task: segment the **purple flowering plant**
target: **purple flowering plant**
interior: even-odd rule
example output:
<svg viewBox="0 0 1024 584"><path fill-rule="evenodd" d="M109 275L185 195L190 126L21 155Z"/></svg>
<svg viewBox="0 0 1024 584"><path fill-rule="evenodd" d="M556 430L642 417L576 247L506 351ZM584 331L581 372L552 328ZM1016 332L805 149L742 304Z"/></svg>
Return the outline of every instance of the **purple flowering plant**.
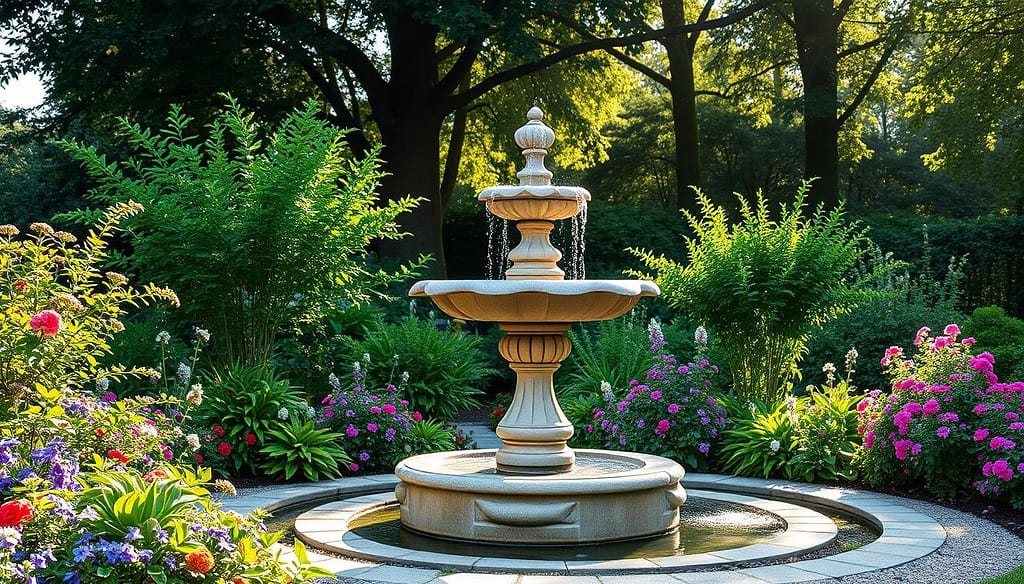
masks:
<svg viewBox="0 0 1024 584"><path fill-rule="evenodd" d="M675 357L664 352L666 343L659 326L653 320L650 329L651 352L656 358L643 380L632 380L625 392L617 394L609 384L602 384L602 400L594 409L592 422L583 429L589 443L601 441L607 448L642 452L664 456L680 461L693 470L707 470L711 449L728 422L726 410L712 394L713 378L719 369L704 357L706 338L698 332L697 355L694 361L683 364Z"/></svg>
<svg viewBox="0 0 1024 584"><path fill-rule="evenodd" d="M863 447L859 460L866 480L873 484L921 484L935 495L948 498L972 488L985 495L1009 500L1016 508L1024 507L1024 396L1024 382L1002 383L993 372L994 359L990 353L972 354L973 338L961 338L958 325L950 324L934 339L926 326L919 330L914 341L917 349L911 359L899 346L889 347L882 360L892 380L892 387L888 395L875 390L858 405Z"/></svg>
<svg viewBox="0 0 1024 584"><path fill-rule="evenodd" d="M351 460L346 470L351 474L390 467L412 452L405 449L408 436L414 422L422 420L422 414L410 410L409 401L402 397L404 387L408 381L405 375L401 376L398 386L389 382L382 388L375 390L367 376L368 355L364 355L363 362L355 361L350 385L346 388L335 374L330 374L329 381L331 391L323 399L316 415L318 427L331 429L344 435L341 445Z"/></svg>

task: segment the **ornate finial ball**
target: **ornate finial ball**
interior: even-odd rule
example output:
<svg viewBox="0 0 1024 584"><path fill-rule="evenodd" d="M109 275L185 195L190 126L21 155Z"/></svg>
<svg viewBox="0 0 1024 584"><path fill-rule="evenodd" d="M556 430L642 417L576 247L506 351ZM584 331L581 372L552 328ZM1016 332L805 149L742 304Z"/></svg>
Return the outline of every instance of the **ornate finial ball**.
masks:
<svg viewBox="0 0 1024 584"><path fill-rule="evenodd" d="M546 125L541 121L543 118L543 111L538 107L534 106L527 113L527 118L529 121L515 132L515 140L519 147L525 149L547 149L552 145L555 140L554 132Z"/></svg>

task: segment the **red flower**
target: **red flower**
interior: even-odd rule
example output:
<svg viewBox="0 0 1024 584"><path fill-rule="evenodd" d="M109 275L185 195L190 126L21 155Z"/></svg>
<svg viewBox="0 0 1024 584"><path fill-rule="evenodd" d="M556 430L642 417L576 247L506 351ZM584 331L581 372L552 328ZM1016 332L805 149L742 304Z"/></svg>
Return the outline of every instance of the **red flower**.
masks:
<svg viewBox="0 0 1024 584"><path fill-rule="evenodd" d="M195 461L197 464L201 464L204 462L204 458L202 454L197 452L194 456Z"/></svg>
<svg viewBox="0 0 1024 584"><path fill-rule="evenodd" d="M22 522L30 520L33 518L32 508L28 502L24 500L14 500L0 505L0 527L18 527Z"/></svg>
<svg viewBox="0 0 1024 584"><path fill-rule="evenodd" d="M27 285L25 281L21 279L14 281L14 288L19 292L20 292L24 291Z"/></svg>
<svg viewBox="0 0 1024 584"><path fill-rule="evenodd" d="M62 323L60 315L56 312L52 310L44 310L34 315L30 320L30 328L35 331L41 331L44 336L54 336L60 331Z"/></svg>
<svg viewBox="0 0 1024 584"><path fill-rule="evenodd" d="M103 437L105 433L105 431L101 428L97 428L95 431L96 436L99 437Z"/></svg>
<svg viewBox="0 0 1024 584"><path fill-rule="evenodd" d="M122 463L128 463L129 460L121 451L114 449L108 451L107 456L109 459L116 460Z"/></svg>
<svg viewBox="0 0 1024 584"><path fill-rule="evenodd" d="M170 478L167 472L162 469L157 469L147 473L143 475L143 479L148 482L160 479L166 479Z"/></svg>
<svg viewBox="0 0 1024 584"><path fill-rule="evenodd" d="M232 453L232 448L230 444L226 442L221 442L217 447L217 452L222 456L227 456Z"/></svg>
<svg viewBox="0 0 1024 584"><path fill-rule="evenodd" d="M187 569L195 573L204 574L208 573L214 567L214 559L211 553L206 548L201 548L200 550L187 554L185 558L185 564Z"/></svg>
<svg viewBox="0 0 1024 584"><path fill-rule="evenodd" d="M250 581L246 578L239 576L237 576L233 578L232 577L231 584L250 584Z"/></svg>
<svg viewBox="0 0 1024 584"><path fill-rule="evenodd" d="M255 444L257 440L257 436L253 433L248 433L245 437L246 444L250 446L256 445Z"/></svg>
<svg viewBox="0 0 1024 584"><path fill-rule="evenodd" d="M223 437L224 436L226 432L225 430L222 426L218 425L214 425L211 429L215 435L219 437Z"/></svg>

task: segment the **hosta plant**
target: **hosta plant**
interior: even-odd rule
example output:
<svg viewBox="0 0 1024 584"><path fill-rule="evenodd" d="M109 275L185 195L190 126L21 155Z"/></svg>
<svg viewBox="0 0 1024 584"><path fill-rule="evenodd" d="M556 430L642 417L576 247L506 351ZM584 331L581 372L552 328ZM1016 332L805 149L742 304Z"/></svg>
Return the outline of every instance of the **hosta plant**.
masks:
<svg viewBox="0 0 1024 584"><path fill-rule="evenodd" d="M281 424L277 428L269 430L265 446L259 451L264 460L260 464L260 469L272 476L281 476L287 481L300 473L307 481L317 481L323 478L336 478L341 475L341 468L352 461L340 445L344 435L323 428L317 429L313 420L301 420L293 417L289 422Z"/></svg>

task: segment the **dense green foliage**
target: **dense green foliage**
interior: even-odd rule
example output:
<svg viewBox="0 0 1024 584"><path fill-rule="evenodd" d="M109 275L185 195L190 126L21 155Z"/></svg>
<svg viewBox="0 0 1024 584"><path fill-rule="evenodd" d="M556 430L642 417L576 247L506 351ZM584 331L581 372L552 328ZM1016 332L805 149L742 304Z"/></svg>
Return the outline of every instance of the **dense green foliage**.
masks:
<svg viewBox="0 0 1024 584"><path fill-rule="evenodd" d="M336 478L341 475L341 468L350 463L351 459L339 444L344 435L323 428L317 429L313 420L304 420L298 417L292 417L288 422L268 431L266 443L259 452L264 459L259 466L260 470L272 476L282 476L286 481L300 473L307 481Z"/></svg>
<svg viewBox="0 0 1024 584"><path fill-rule="evenodd" d="M650 368L654 357L649 351L648 328L638 321L636 313L632 313L622 318L598 322L591 332L584 327L566 332L574 350L564 364L556 382L556 389L560 399L573 400L578 396L598 393L603 381L614 387L625 387L631 380L641 379Z"/></svg>
<svg viewBox="0 0 1024 584"><path fill-rule="evenodd" d="M125 162L109 162L97 149L70 141L63 144L99 184L89 195L103 203L136 199L151 208L129 223L133 251L126 261L138 273L181 290L186 305L176 317L187 323L210 328L220 362L264 363L283 325L317 315L318 308L337 296L364 301L372 288L398 277L368 266L363 256L370 240L400 237L394 218L415 204L409 198L376 207L375 187L380 176L375 155L353 160L346 149L343 132L329 127L319 116L319 108L311 102L291 114L270 136L230 97L226 108L209 127L210 138L202 142L191 133L191 119L174 106L163 130L147 130L124 119L121 126L137 155Z"/></svg>
<svg viewBox="0 0 1024 584"><path fill-rule="evenodd" d="M976 352L987 351L995 357L995 372L1000 378L1016 380L1024 379L1024 321L1008 316L1002 308L992 306L979 308L973 311L964 326L964 332L977 340Z"/></svg>
<svg viewBox="0 0 1024 584"><path fill-rule="evenodd" d="M368 369L372 378L389 380L397 384L400 377L406 382L403 392L412 409L419 411L426 417L444 421L452 419L453 415L478 404L477 400L491 372L486 365L478 337L445 330L438 330L433 323L408 317L396 325L382 325L362 340L353 341L350 355Z"/></svg>
<svg viewBox="0 0 1024 584"><path fill-rule="evenodd" d="M846 223L840 211L824 212L820 209L805 218L804 190L800 190L793 205L784 205L778 220L772 219L763 196L753 207L741 201L741 220L733 224L724 208L713 204L701 194L702 217L686 214L695 234L688 241L688 264L681 264L663 255L642 251L636 252L655 273L656 280L669 303L692 320L705 326L715 334L733 377L733 390L744 399L777 403L786 390L810 333L817 327L848 311L872 295L862 288L864 282L846 280L846 275L865 251L864 230L855 223Z"/></svg>

